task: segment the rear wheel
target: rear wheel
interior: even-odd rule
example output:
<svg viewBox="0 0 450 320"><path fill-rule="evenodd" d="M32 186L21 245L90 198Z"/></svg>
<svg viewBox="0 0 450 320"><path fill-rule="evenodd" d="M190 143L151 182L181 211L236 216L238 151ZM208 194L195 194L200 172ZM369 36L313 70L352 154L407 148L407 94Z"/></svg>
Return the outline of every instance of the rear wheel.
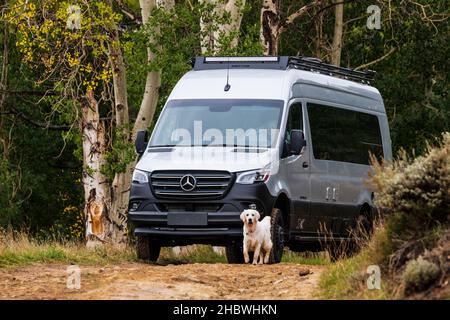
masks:
<svg viewBox="0 0 450 320"><path fill-rule="evenodd" d="M356 218L356 224L354 238L353 248L352 254L359 252L361 248L367 244L371 237L373 233L374 228L374 224L373 219L370 214L370 211L364 211Z"/></svg>
<svg viewBox="0 0 450 320"><path fill-rule="evenodd" d="M138 237L137 235L136 246L136 251L138 259L139 259L151 262L155 262L157 261L160 254L161 246L157 241L151 240L147 236L143 235L139 235Z"/></svg>
<svg viewBox="0 0 450 320"><path fill-rule="evenodd" d="M226 246L225 250L228 263L233 264L237 264L244 263L243 253L242 242L240 243L234 243L227 246Z"/></svg>
<svg viewBox="0 0 450 320"><path fill-rule="evenodd" d="M269 263L277 263L281 262L282 257L284 248L284 226L282 214L281 210L277 208L273 208L271 215L271 232L272 244L273 244L270 256Z"/></svg>
<svg viewBox="0 0 450 320"><path fill-rule="evenodd" d="M357 217L356 221L356 225L357 234L358 236L358 232L360 236L370 237L372 234L374 225L373 220L370 215L370 212L363 212Z"/></svg>
<svg viewBox="0 0 450 320"><path fill-rule="evenodd" d="M327 248L331 261L334 262L344 258L350 257L356 254L360 251L361 247L365 245L370 238L373 232L374 224L370 214L370 210L365 210L361 211L355 221L355 226L352 232L352 239L338 242L334 242L328 245Z"/></svg>

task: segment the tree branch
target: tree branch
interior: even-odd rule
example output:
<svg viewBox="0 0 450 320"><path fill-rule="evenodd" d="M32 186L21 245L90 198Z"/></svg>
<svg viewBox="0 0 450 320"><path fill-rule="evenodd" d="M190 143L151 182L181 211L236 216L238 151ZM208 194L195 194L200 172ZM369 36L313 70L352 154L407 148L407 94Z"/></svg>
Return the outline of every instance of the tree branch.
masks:
<svg viewBox="0 0 450 320"><path fill-rule="evenodd" d="M309 12L310 9L320 6L322 4L322 0L315 0L315 1L302 7L298 10L287 17L287 18L284 22L280 24L279 31L280 34L285 30L287 26L291 24L297 19L305 14ZM322 8L318 11L315 14L311 19L312 23L318 15L324 11L334 7L337 5L350 3L355 1L357 0L342 0L344 1L332 3Z"/></svg>
<svg viewBox="0 0 450 320"><path fill-rule="evenodd" d="M142 24L142 18L130 8L121 0L115 0L115 1L122 13L128 17L130 19L138 24Z"/></svg>
<svg viewBox="0 0 450 320"><path fill-rule="evenodd" d="M381 61L385 59L394 52L395 52L396 48L394 47L392 47L389 52L379 58L374 60L370 62L359 66L355 68L354 69L354 70L358 70L366 68Z"/></svg>
<svg viewBox="0 0 450 320"><path fill-rule="evenodd" d="M24 114L24 113L13 106L12 105L8 105L8 109L10 109L14 115L18 116L19 117L32 125L36 127L42 128L55 131L69 131L71 127L72 126L66 125L52 125L49 123L43 123L32 118Z"/></svg>
<svg viewBox="0 0 450 320"><path fill-rule="evenodd" d="M278 29L279 34L280 34L285 30L287 26L291 24L297 19L302 16L306 13L311 9L321 4L321 0L315 0L315 1L302 7L287 17L285 21L281 23Z"/></svg>
<svg viewBox="0 0 450 320"><path fill-rule="evenodd" d="M0 114L7 115L16 115L30 124L36 127L56 131L69 131L72 127L72 125L53 125L49 123L41 122L32 118L16 108L13 106L9 105L6 107L12 111L9 111L3 112ZM111 117L102 117L98 119L101 121L114 121L116 120ZM135 121L137 119L133 117L129 120Z"/></svg>
<svg viewBox="0 0 450 320"><path fill-rule="evenodd" d="M29 91L23 90L25 91L19 90L4 90L0 89L0 94L4 94L16 96L23 96L21 97L30 96L62 96L63 94L59 92L53 91Z"/></svg>

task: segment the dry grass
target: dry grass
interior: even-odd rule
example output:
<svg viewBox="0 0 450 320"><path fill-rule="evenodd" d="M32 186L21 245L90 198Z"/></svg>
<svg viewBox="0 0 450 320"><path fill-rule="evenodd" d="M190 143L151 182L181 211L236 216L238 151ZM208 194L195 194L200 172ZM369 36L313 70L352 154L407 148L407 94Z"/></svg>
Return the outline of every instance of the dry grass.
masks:
<svg viewBox="0 0 450 320"><path fill-rule="evenodd" d="M211 246L207 245L192 245L190 246L181 247L181 251L179 254L175 254L171 248L163 248L160 257L159 262L164 264L169 263L175 264L190 263L228 263L225 254L215 252ZM309 265L327 265L329 261L325 252L304 252L298 253L285 249L282 260L285 263L295 263Z"/></svg>
<svg viewBox="0 0 450 320"><path fill-rule="evenodd" d="M83 243L66 242L59 240L39 240L32 237L26 232L20 231L4 230L0 230L0 267L7 267L24 265L34 263L52 263L56 262L86 264L97 264L101 265L126 261L132 261L136 260L134 252L131 248L125 246L119 247L104 246L93 249L87 249Z"/></svg>
<svg viewBox="0 0 450 320"><path fill-rule="evenodd" d="M391 297L391 289L389 285L389 277L387 268L384 267L384 261L387 254L385 250L389 246L386 231L383 225L378 224L370 241L364 244L360 243L358 245L363 247L357 255L351 257L345 256L329 266L328 270L324 273L319 282L320 292L320 297L327 299L386 299ZM371 265L379 265L381 273L381 290L369 290L366 282L369 276L366 269Z"/></svg>
<svg viewBox="0 0 450 320"><path fill-rule="evenodd" d="M70 242L59 239L37 239L31 236L25 231L17 231L0 229L0 268L18 266L36 263L71 263L93 265L101 265L118 263L123 262L138 261L135 254L134 248L129 246L110 246L106 245L92 249L87 249L84 243L76 242ZM207 245L193 245L184 247L176 254L172 248L162 248L160 257L157 263L166 264L205 263L227 263L226 255L215 252L211 246ZM283 262L313 265L325 265L329 263L324 253L297 253L286 250L283 257Z"/></svg>
<svg viewBox="0 0 450 320"><path fill-rule="evenodd" d="M168 264L199 263L227 263L225 255L217 253L213 250L212 246L206 245L192 245L188 246L180 247L181 249L179 253L175 253L172 248L162 248L159 260L158 261L159 263Z"/></svg>
<svg viewBox="0 0 450 320"><path fill-rule="evenodd" d="M327 253L323 251L321 252L310 252L308 251L299 253L287 250L285 250L282 258L282 262L290 263L294 263L308 265L326 265L330 264L330 260L328 258Z"/></svg>

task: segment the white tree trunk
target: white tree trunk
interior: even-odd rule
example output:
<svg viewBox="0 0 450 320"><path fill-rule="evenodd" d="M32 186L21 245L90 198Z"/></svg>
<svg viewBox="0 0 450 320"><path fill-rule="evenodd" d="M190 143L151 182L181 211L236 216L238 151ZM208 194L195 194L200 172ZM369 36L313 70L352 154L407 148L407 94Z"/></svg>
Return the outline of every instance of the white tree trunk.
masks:
<svg viewBox="0 0 450 320"><path fill-rule="evenodd" d="M342 46L343 26L344 4L340 3L335 6L335 17L334 32L333 41L331 49L331 64L338 66L340 66ZM339 1L341 0L336 0Z"/></svg>
<svg viewBox="0 0 450 320"><path fill-rule="evenodd" d="M135 163L133 162L126 167L125 171L116 173L112 182L110 196L105 207L110 208L106 212L106 216L110 225L109 227L108 240L116 244L125 242L127 233L127 215L129 195L132 172ZM130 141L129 116L129 111L127 99L126 70L123 55L119 44L120 39L116 30L112 35L112 40L108 45L111 66L113 73L115 125L116 125L116 138ZM147 79L146 88L140 110L132 134L134 138L136 132L147 128L154 114L158 99L158 93L160 82L160 72L149 72ZM152 8L155 6L155 0L140 2L143 9L143 19L147 22ZM159 2L162 5L173 5L173 0L167 0ZM148 58L150 62L155 56L149 49Z"/></svg>
<svg viewBox="0 0 450 320"><path fill-rule="evenodd" d="M113 40L109 45L110 61L113 73L114 101L115 106L116 138L130 141L130 130L128 126L129 122L129 111L127 99L126 70L123 55L119 43L120 39L117 30L113 34ZM133 164L129 164L126 168L124 172L119 172L115 174L111 187L111 203L109 215L110 222L113 226L111 229L111 239L114 244L126 242L127 228L127 211ZM121 152L125 153L126 149Z"/></svg>
<svg viewBox="0 0 450 320"><path fill-rule="evenodd" d="M151 71L147 75L144 94L132 133L132 140L136 139L137 132L148 128L153 119L156 109L159 96L159 90L161 82L161 71ZM140 3L143 26L148 22L150 15L152 9L156 6L162 7L168 10L172 9L175 4L174 0L140 0ZM149 49L147 49L147 64L154 60L155 54Z"/></svg>
<svg viewBox="0 0 450 320"><path fill-rule="evenodd" d="M260 40L264 50L264 55L278 55L279 33L279 24L280 20L279 13L279 0L263 0L261 11L260 20L261 24L260 35Z"/></svg>
<svg viewBox="0 0 450 320"><path fill-rule="evenodd" d="M100 117L97 102L92 91L87 91L86 100L82 106L82 118L81 122L83 151L83 180L85 199L86 238L88 247L94 247L97 245L108 241L111 235L112 227L108 216L110 199L109 186L107 179L101 172L101 167L106 163L105 156L106 147L105 140L105 124L100 122Z"/></svg>
<svg viewBox="0 0 450 320"><path fill-rule="evenodd" d="M218 30L212 31L213 30L208 31L211 22L207 23L203 21L203 19L200 20L200 25L203 36L201 40L201 48L202 54L209 52L213 54L217 53L221 49L220 46L219 40L221 36L228 36L232 32L238 31L241 25L243 14L243 10L245 6L245 0L201 0L201 2L214 4L215 8L215 13L221 16L226 12L230 12L231 19L230 23L219 25ZM236 47L238 43L238 37L235 37L230 44L232 48Z"/></svg>
<svg viewBox="0 0 450 320"><path fill-rule="evenodd" d="M264 50L264 54L274 56L278 55L279 47L279 43L281 35L289 25L299 18L302 17L313 8L321 5L322 1L320 0L315 0L308 3L292 13L285 19L282 20L280 16L280 0L263 0L260 18L261 27L260 32L260 40Z"/></svg>

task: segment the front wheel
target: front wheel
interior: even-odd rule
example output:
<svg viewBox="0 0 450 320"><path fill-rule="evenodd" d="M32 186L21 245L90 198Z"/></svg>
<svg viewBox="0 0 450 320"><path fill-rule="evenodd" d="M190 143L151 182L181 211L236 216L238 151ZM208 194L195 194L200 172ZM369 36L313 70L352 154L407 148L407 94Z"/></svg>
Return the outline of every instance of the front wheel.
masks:
<svg viewBox="0 0 450 320"><path fill-rule="evenodd" d="M137 235L136 247L136 251L138 259L144 260L150 262L155 262L157 261L160 254L161 246L158 242L150 240L147 236L143 235L139 235L138 237Z"/></svg>
<svg viewBox="0 0 450 320"><path fill-rule="evenodd" d="M270 256L269 263L280 263L282 258L284 247L284 226L282 214L281 210L277 208L274 208L271 213L271 236L273 245Z"/></svg>
<svg viewBox="0 0 450 320"><path fill-rule="evenodd" d="M225 248L227 260L229 264L237 264L244 263L243 253L242 242L238 243L234 243L229 245Z"/></svg>

